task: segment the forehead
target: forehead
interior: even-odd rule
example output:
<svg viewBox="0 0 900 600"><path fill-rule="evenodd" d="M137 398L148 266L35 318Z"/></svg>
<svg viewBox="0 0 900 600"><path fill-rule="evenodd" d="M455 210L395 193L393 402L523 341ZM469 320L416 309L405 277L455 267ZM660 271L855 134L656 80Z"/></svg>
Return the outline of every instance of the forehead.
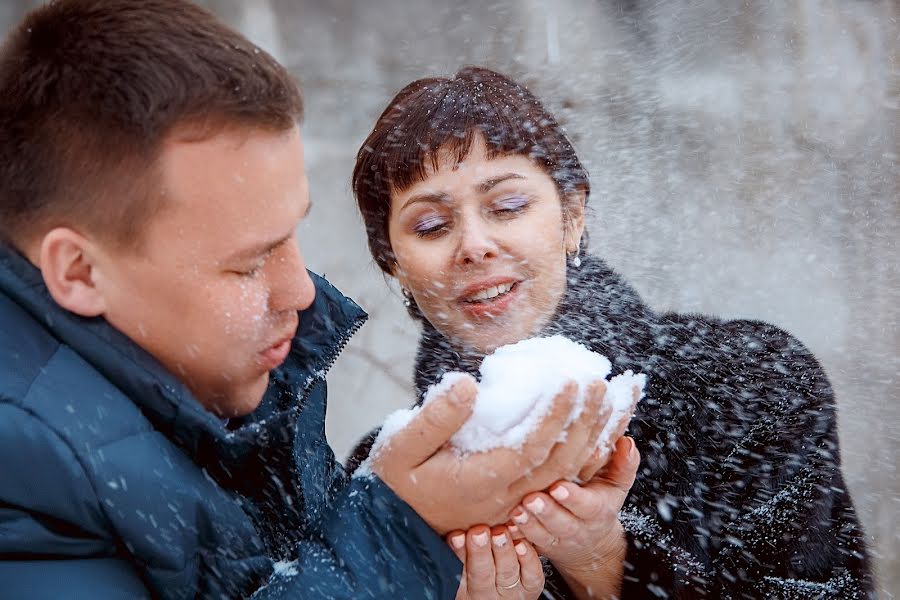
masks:
<svg viewBox="0 0 900 600"><path fill-rule="evenodd" d="M406 195L420 189L432 186L437 183L453 183L459 185L475 185L483 178L509 172L516 173L526 178L539 178L543 176L550 180L548 175L526 155L513 153L507 154L490 152L483 138L479 135L473 142L467 153L461 158L454 149L443 148L425 161L422 179L413 183L406 189L401 191L395 190L396 195Z"/></svg>
<svg viewBox="0 0 900 600"><path fill-rule="evenodd" d="M263 130L227 130L199 140L174 138L164 146L159 162L161 189L169 207L160 217L160 226L167 230L166 237L174 237L174 233L194 239L197 244L210 241L233 247L296 224L308 204L307 182L303 162L303 146L298 128L282 132L274 132Z"/></svg>

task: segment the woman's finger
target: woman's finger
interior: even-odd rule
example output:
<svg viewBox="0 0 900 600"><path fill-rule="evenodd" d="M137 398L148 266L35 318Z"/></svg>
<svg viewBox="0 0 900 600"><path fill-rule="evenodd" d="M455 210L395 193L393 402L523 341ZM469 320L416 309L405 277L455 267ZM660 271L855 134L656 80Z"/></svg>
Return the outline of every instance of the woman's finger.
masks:
<svg viewBox="0 0 900 600"><path fill-rule="evenodd" d="M635 411L637 403L640 397L641 391L637 386L633 386L632 401L629 409L620 415L613 434L610 439L614 442L620 439L625 433L630 423Z"/></svg>
<svg viewBox="0 0 900 600"><path fill-rule="evenodd" d="M582 468L578 475L578 482L584 482L588 481L595 476L598 471L603 467L605 463L604 454L600 448L595 448L590 458Z"/></svg>
<svg viewBox="0 0 900 600"><path fill-rule="evenodd" d="M611 508L617 512L634 482L640 461L640 455L632 438L624 436L617 441L615 450L607 463L592 480L583 485L578 485L562 481L555 484L548 490L550 495L577 518L586 521L593 521L604 510ZM602 497L598 498L597 491L606 492ZM608 495L612 490L613 496Z"/></svg>
<svg viewBox="0 0 900 600"><path fill-rule="evenodd" d="M551 536L550 544L556 540L570 540L575 538L585 526L584 522L579 519L553 498L544 493L537 493L525 497L523 505L529 514L529 520L537 520ZM568 489L557 484L556 491ZM569 483L572 488L579 486Z"/></svg>
<svg viewBox="0 0 900 600"><path fill-rule="evenodd" d="M514 542L524 538L523 534L519 530L517 526L511 521L513 520L508 520L505 524Z"/></svg>
<svg viewBox="0 0 900 600"><path fill-rule="evenodd" d="M491 529L491 542L494 560L496 590L501 597L511 596L508 592L514 591L520 581L519 562L513 546L513 542L505 526L498 526Z"/></svg>
<svg viewBox="0 0 900 600"><path fill-rule="evenodd" d="M526 540L530 542L540 550L544 550L555 547L559 542L559 538L554 537L543 525L540 521L521 505L512 510L511 518Z"/></svg>
<svg viewBox="0 0 900 600"><path fill-rule="evenodd" d="M533 545L526 540L522 540L515 543L514 549L519 563L520 579L520 583L522 587L529 596L535 596L543 590L545 582L545 578L543 568L539 555Z"/></svg>
<svg viewBox="0 0 900 600"><path fill-rule="evenodd" d="M615 451L606 466L589 482L584 486L589 488L605 484L612 484L619 491L620 503L624 503L625 498L634 482L640 462L640 454L633 439L629 437L624 436L616 442Z"/></svg>
<svg viewBox="0 0 900 600"><path fill-rule="evenodd" d="M536 489L544 489L560 478L575 477L590 454L593 447L588 445L588 437L592 430L599 407L597 403L597 394L590 394L585 408L576 420L569 424L562 442L558 431L551 451L545 461L539 464L531 460L531 465L537 465L529 472L509 486L510 495L521 497ZM566 407L564 403L570 399L569 392L577 390L577 384L569 383L564 387L562 392L556 396L551 414L559 406ZM602 381L591 383L592 388L605 385ZM570 403L567 408L572 408Z"/></svg>
<svg viewBox="0 0 900 600"><path fill-rule="evenodd" d="M466 560L466 553L465 549L466 543L466 536L465 532L458 530L451 532L445 537L447 542L459 560L465 564Z"/></svg>
<svg viewBox="0 0 900 600"><path fill-rule="evenodd" d="M487 526L479 525L469 529L466 536L466 587L470 598L476 598L487 597L492 598L496 596L496 575L494 567L494 561L490 543L490 530Z"/></svg>
<svg viewBox="0 0 900 600"><path fill-rule="evenodd" d="M475 397L477 393L477 384L471 376L465 376L456 381L448 391L423 406L406 427L396 432L373 457L379 474L384 472L391 473L418 466L441 448L471 415Z"/></svg>
<svg viewBox="0 0 900 600"><path fill-rule="evenodd" d="M605 402L605 397L607 388L604 381L600 380L588 388L588 393L592 394L596 396L597 416L592 429L590 439L590 448L596 448L600 435L605 427L607 422L612 414L613 408L610 403Z"/></svg>
<svg viewBox="0 0 900 600"><path fill-rule="evenodd" d="M606 390L606 382L601 379L590 383L586 389L586 400L583 414L588 415L585 425L585 437L573 463L573 468L569 473L573 477L590 459L606 420L608 419L609 413L604 401ZM568 440L569 432L566 433Z"/></svg>

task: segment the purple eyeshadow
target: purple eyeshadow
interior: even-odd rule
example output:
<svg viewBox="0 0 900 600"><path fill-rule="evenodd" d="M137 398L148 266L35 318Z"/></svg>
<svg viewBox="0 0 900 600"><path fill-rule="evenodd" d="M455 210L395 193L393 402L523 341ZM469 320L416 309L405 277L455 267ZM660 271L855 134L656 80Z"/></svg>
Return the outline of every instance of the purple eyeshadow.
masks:
<svg viewBox="0 0 900 600"><path fill-rule="evenodd" d="M528 202L526 198L520 196L508 198L500 201L496 204L496 209L503 210L515 210L520 209L525 206Z"/></svg>
<svg viewBox="0 0 900 600"><path fill-rule="evenodd" d="M435 228L443 225L444 223L443 219L436 217L428 217L421 220L415 225L414 230L417 232L426 232Z"/></svg>

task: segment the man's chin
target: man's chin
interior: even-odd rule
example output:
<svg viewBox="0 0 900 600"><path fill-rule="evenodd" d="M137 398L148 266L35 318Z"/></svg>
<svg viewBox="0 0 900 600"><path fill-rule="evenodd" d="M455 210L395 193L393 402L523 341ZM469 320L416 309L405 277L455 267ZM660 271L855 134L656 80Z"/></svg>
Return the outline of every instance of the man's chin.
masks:
<svg viewBox="0 0 900 600"><path fill-rule="evenodd" d="M268 386L269 373L267 372L253 382L249 382L239 387L232 387L216 401L206 408L221 418L237 418L245 416L256 410L261 403Z"/></svg>

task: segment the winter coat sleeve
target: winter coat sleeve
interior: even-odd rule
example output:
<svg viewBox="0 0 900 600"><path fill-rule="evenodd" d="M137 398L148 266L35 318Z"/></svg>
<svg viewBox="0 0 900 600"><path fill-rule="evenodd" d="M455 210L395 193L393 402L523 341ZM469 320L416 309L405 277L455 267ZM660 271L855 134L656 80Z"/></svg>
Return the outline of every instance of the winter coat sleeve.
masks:
<svg viewBox="0 0 900 600"><path fill-rule="evenodd" d="M426 597L451 599L455 597L462 565L439 536L377 477L355 477L335 498L329 514L324 517L318 536L300 541L295 561L278 563L269 582L252 597L256 600L311 597L346 598L373 598Z"/></svg>
<svg viewBox="0 0 900 600"><path fill-rule="evenodd" d="M462 565L443 540L422 519L419 515L374 475L351 477L336 461L331 476L328 508L319 518L315 533L298 543L295 561L278 563L268 584L253 596L254 600L309 597L348 598L404 598L408 597L455 598ZM368 454L374 433L363 450L358 450L361 462ZM358 461L349 471L355 471Z"/></svg>
<svg viewBox="0 0 900 600"><path fill-rule="evenodd" d="M818 362L796 339L768 324L744 321L721 323L696 320L683 329L678 363L667 375L683 393L656 388L659 395L681 399L668 407L674 419L642 450L647 468L638 473L639 480L649 472L679 474L665 483L643 480L633 491L621 516L628 542L623 598L670 597L839 598L844 599L873 597L873 583L862 531L841 474L833 392Z"/></svg>

